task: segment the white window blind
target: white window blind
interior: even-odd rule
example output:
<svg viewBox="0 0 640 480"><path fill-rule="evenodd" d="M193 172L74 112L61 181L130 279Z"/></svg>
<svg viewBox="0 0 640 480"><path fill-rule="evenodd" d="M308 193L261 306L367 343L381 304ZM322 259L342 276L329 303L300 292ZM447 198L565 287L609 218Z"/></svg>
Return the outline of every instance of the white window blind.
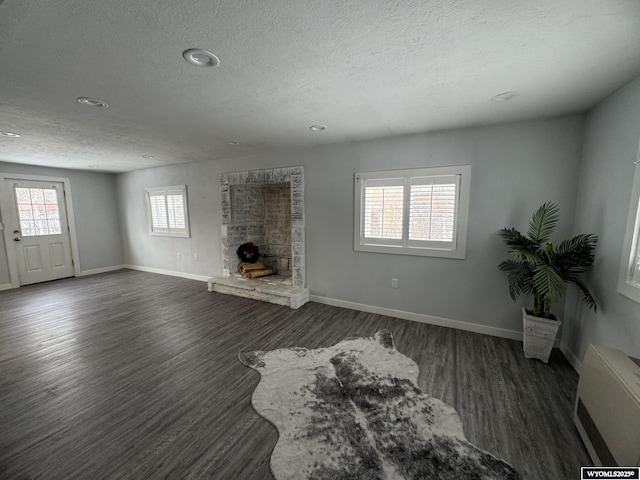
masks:
<svg viewBox="0 0 640 480"><path fill-rule="evenodd" d="M355 250L460 258L464 258L468 201L470 166L442 167L382 172L356 173L356 210L354 244ZM460 242L461 224L464 237Z"/></svg>
<svg viewBox="0 0 640 480"><path fill-rule="evenodd" d="M184 210L184 198L182 194L177 195L175 194L170 194L166 196L167 203L167 207L168 227L174 229L184 229L186 225Z"/></svg>
<svg viewBox="0 0 640 480"><path fill-rule="evenodd" d="M379 181L373 180L368 181L364 189L364 217L363 222L364 236L372 242L392 243L400 245L403 235L404 179L388 179Z"/></svg>
<svg viewBox="0 0 640 480"><path fill-rule="evenodd" d="M620 266L617 291L640 304L640 143L638 149L638 163L636 163L630 202L627 217L627 223Z"/></svg>
<svg viewBox="0 0 640 480"><path fill-rule="evenodd" d="M186 194L186 186L173 186L169 187L164 187L146 188L150 231L152 235L177 236L189 237L189 231Z"/></svg>
<svg viewBox="0 0 640 480"><path fill-rule="evenodd" d="M409 225L409 241L415 241L440 242L451 243L455 242L455 233L459 186L459 176L436 176L432 177L423 177L411 178Z"/></svg>

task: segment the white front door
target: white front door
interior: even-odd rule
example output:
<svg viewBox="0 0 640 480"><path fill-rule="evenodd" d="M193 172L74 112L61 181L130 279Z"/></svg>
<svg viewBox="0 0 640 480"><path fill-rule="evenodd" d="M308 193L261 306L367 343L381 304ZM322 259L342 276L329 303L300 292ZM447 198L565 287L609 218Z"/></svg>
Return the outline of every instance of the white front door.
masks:
<svg viewBox="0 0 640 480"><path fill-rule="evenodd" d="M12 215L7 226L10 230L12 243L15 251L20 286L74 276L69 228L64 196L64 184L60 182L6 179L5 189L11 193L12 203Z"/></svg>

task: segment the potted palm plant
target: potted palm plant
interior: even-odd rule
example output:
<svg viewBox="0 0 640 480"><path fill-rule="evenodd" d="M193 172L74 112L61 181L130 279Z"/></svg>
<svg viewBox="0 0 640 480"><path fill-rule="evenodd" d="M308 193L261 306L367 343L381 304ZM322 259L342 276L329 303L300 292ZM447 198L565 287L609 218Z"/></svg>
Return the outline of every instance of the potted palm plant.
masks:
<svg viewBox="0 0 640 480"><path fill-rule="evenodd" d="M523 308L523 346L525 357L539 359L547 363L561 322L550 311L550 307L565 294L568 282L576 285L582 293L582 299L589 308L595 311L597 307L593 296L582 280L582 275L594 264L594 250L597 243L597 236L592 234L580 234L568 240L563 241L557 246L550 242L550 238L557 225L559 218L559 207L550 201L540 206L531 219L526 237L514 228L502 228L499 233L507 246L508 259L499 264L499 269L507 274L510 296L515 301L523 294L533 295L533 309Z"/></svg>

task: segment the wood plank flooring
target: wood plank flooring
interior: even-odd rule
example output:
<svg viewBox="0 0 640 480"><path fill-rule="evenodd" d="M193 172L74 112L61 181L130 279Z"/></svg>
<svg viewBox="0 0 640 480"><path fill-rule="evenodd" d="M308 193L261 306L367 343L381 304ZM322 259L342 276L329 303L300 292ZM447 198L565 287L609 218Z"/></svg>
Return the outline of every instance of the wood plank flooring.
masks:
<svg viewBox="0 0 640 480"><path fill-rule="evenodd" d="M349 335L369 336L384 327L392 330L398 350L415 360L420 368L419 387L458 409L468 440L513 464L525 480L579 479L579 467L590 462L571 419L577 376L560 352L554 350L549 365L525 359L519 342L312 303L297 310L207 291L203 282L125 270L116 272L41 284L0 292L0 479L62 479L270 479L269 457L277 438L277 431L250 407L250 398L260 375L238 362L237 351L298 346L315 348L333 345Z"/></svg>

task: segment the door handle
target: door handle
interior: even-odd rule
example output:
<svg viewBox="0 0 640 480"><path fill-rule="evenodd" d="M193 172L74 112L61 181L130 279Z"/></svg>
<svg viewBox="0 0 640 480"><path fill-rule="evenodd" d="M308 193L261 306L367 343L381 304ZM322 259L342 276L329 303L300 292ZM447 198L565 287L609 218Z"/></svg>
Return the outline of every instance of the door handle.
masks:
<svg viewBox="0 0 640 480"><path fill-rule="evenodd" d="M14 241L18 242L22 240L21 237L16 237L15 236Z"/></svg>

